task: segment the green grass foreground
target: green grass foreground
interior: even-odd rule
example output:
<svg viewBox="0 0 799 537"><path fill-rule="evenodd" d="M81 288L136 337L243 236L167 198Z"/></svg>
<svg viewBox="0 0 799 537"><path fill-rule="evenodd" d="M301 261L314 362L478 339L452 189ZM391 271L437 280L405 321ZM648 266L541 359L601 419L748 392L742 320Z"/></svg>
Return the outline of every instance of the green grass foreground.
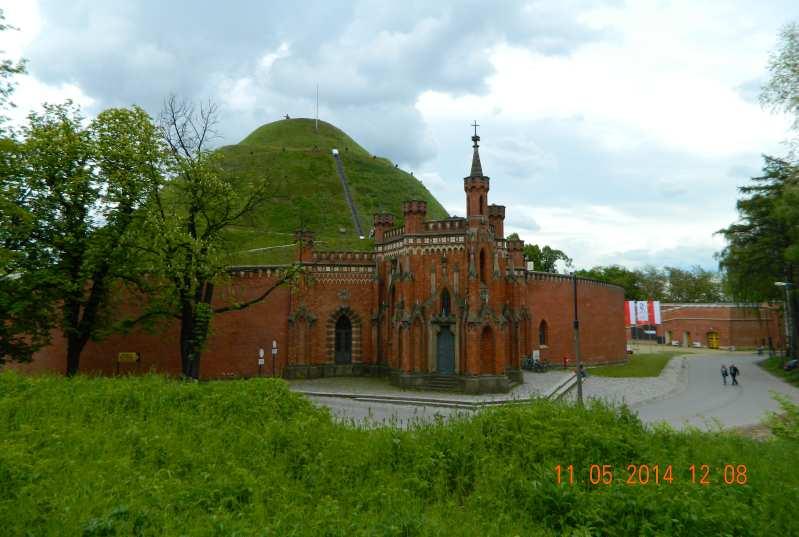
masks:
<svg viewBox="0 0 799 537"><path fill-rule="evenodd" d="M628 361L621 365L599 366L601 367L591 368L588 372L593 375L605 377L657 377L672 357L681 353L665 351L667 352L659 352L635 354L631 355Z"/></svg>
<svg viewBox="0 0 799 537"><path fill-rule="evenodd" d="M784 371L782 368L785 362L789 360L789 358L782 358L778 356L770 357L758 363L762 368L796 386L799 387L799 368L794 369L791 371Z"/></svg>
<svg viewBox="0 0 799 537"><path fill-rule="evenodd" d="M729 434L647 429L629 411L597 405L585 410L548 402L491 409L473 417L401 430L390 428L362 428L335 423L328 413L288 390L284 381L266 379L188 384L155 376L132 378L30 378L7 372L0 375L0 535L261 535L265 536L566 535L799 535L795 501L799 498L798 435L761 442ZM673 484L626 485L627 464L673 464ZM616 474L613 485L587 485L590 464L610 465ZM728 486L721 481L724 464L747 465L748 484ZM574 465L577 481L573 486L555 483L554 465ZM709 486L690 483L689 465L711 465Z"/></svg>

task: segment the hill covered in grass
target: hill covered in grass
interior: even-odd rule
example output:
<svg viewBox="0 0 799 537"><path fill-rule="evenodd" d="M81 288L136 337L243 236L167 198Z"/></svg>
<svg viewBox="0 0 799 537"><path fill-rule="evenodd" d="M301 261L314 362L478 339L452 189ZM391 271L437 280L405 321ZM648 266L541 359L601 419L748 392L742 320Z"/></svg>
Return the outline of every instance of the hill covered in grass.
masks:
<svg viewBox="0 0 799 537"><path fill-rule="evenodd" d="M234 261L241 264L254 264L292 261L294 248L273 248L291 243L293 231L302 225L315 231L319 249L342 249L369 250L372 246L372 240L358 238L336 169L331 149L338 149L349 183L349 187L365 233L371 228L372 214L380 211L392 212L397 218L398 225L402 223L402 202L413 198L428 201L428 219L445 218L448 214L421 182L386 159L372 155L346 134L331 124L320 121L317 132L313 119L287 119L261 126L236 145L222 147L218 151L223 168L234 178L249 181L268 179L275 194L269 204L246 222L230 231L230 245L235 252ZM249 250L269 248L255 252Z"/></svg>
<svg viewBox="0 0 799 537"><path fill-rule="evenodd" d="M155 376L112 378L25 377L8 371L0 374L0 535L326 535L331 536L686 535L799 535L795 506L799 493L799 475L796 471L797 427L795 411L784 436L761 442L727 433L682 432L644 426L628 410L597 405L584 409L544 401L490 409L471 417L399 430L387 427L364 428L335 422L326 410L316 408L305 398L289 391L284 381L269 379L192 383ZM648 483L627 483L629 464L660 465L659 484L651 472ZM589 484L590 465L605 465L615 473L612 484ZM745 483L727 485L722 478L725 465L746 465ZM708 485L692 482L689 466L709 464ZM575 484L568 484L567 465L574 466ZM555 465L563 466L562 484L556 482ZM672 465L671 482L666 479L665 466Z"/></svg>

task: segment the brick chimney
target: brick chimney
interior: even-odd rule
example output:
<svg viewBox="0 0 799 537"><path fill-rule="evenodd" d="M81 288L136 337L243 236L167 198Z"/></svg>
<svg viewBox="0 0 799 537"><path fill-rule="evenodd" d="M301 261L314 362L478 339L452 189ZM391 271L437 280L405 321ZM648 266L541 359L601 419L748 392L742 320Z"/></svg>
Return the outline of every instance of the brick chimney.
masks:
<svg viewBox="0 0 799 537"><path fill-rule="evenodd" d="M426 202L421 200L411 200L403 203L404 223L404 228L405 234L412 234L421 233L423 230L423 223L426 217Z"/></svg>
<svg viewBox="0 0 799 537"><path fill-rule="evenodd" d="M495 238L500 239L504 239L504 228L505 206L492 204L488 206L488 210L489 224L493 226L495 231Z"/></svg>
<svg viewBox="0 0 799 537"><path fill-rule="evenodd" d="M294 231L294 238L298 245L297 255L298 255L297 259L301 262L310 262L313 260L314 244L315 235L313 231L303 229Z"/></svg>
<svg viewBox="0 0 799 537"><path fill-rule="evenodd" d="M394 227L395 224L394 215L389 213L377 213L373 215L374 241L378 243L383 242L384 238L384 233L388 230Z"/></svg>

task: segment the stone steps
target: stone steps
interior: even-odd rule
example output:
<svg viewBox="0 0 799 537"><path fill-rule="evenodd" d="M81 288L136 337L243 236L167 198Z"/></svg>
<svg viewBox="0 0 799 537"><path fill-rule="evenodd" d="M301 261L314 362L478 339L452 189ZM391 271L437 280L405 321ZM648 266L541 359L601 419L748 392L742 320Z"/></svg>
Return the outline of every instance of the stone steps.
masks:
<svg viewBox="0 0 799 537"><path fill-rule="evenodd" d="M443 375L437 375L429 378L428 382L426 384L426 388L428 389L440 391L454 391L459 389L459 383L457 378L453 376Z"/></svg>

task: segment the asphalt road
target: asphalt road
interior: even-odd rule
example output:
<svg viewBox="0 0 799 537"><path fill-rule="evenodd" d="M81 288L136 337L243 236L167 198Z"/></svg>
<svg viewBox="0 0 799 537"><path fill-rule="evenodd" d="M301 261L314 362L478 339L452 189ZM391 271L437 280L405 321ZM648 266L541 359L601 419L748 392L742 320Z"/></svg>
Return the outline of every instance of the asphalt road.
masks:
<svg viewBox="0 0 799 537"><path fill-rule="evenodd" d="M778 410L779 406L772 394L776 393L783 394L793 401L799 403L799 389L772 375L755 364L764 357L739 353L694 354L686 359L686 369L681 380L684 385L663 399L646 402L632 407L643 421L650 423L664 421L676 427L690 425L705 429L719 427L733 427L758 424L768 411ZM723 385L720 370L721 364L729 365L735 363L740 370L739 385L731 386L729 376L727 386Z"/></svg>

